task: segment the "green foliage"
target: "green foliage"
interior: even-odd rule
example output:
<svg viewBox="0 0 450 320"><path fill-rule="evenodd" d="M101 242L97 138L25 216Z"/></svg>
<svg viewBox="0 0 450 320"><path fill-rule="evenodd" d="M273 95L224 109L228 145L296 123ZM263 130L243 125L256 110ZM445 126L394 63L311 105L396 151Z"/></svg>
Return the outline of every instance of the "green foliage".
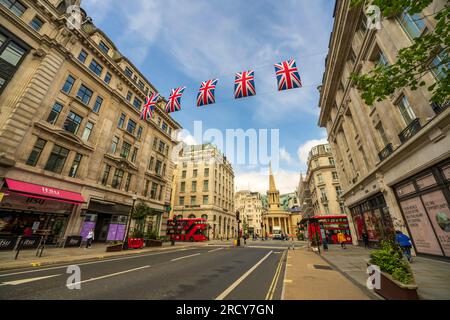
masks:
<svg viewBox="0 0 450 320"><path fill-rule="evenodd" d="M146 234L145 237L147 239L151 239L155 240L158 239L158 235L155 229L148 229Z"/></svg>
<svg viewBox="0 0 450 320"><path fill-rule="evenodd" d="M136 230L133 232L137 232L143 236L139 237L141 238L143 237L145 220L147 216L152 215L154 214L153 210L146 204L143 202L139 202L135 207L132 213L132 218L136 220Z"/></svg>
<svg viewBox="0 0 450 320"><path fill-rule="evenodd" d="M378 266L380 270L389 274L396 280L404 284L410 284L414 282L413 274L411 268L409 264L403 257L401 250L397 244L391 241L385 241L387 240L381 242L381 249L372 251L370 257L371 257L370 262L373 264Z"/></svg>
<svg viewBox="0 0 450 320"><path fill-rule="evenodd" d="M450 6L447 4L444 8L436 13L434 17L437 22L435 29L422 35L414 40L412 45L399 50L396 63L387 66L379 65L366 74L359 74L353 73L350 78L361 93L362 97L368 105L372 105L376 101L381 101L393 93L399 88L409 87L413 90L426 86L428 91L432 92L432 96L431 101L441 104L450 98L450 83L448 76L450 61ZM412 15L420 12L430 4L433 0L401 0L397 1L387 0L374 0L369 3L378 6L384 16L389 16L399 14L406 8L407 12ZM430 64L439 54L441 60L438 66L442 68L443 76L439 81L428 85L423 79L424 75L430 72L435 67ZM352 0L352 8L361 5L366 1L360 0Z"/></svg>
<svg viewBox="0 0 450 320"><path fill-rule="evenodd" d="M141 230L137 229L135 229L135 231L134 229L131 237L134 238L144 238L144 234Z"/></svg>

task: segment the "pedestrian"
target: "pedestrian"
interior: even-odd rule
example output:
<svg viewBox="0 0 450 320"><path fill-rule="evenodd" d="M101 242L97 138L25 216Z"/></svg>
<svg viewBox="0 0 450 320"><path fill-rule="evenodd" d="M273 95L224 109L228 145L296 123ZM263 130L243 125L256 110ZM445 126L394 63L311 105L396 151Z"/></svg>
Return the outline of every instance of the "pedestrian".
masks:
<svg viewBox="0 0 450 320"><path fill-rule="evenodd" d="M86 238L87 239L86 248L91 248L92 246L92 242L94 239L94 229L91 229L88 234Z"/></svg>
<svg viewBox="0 0 450 320"><path fill-rule="evenodd" d="M368 234L365 232L362 233L362 238L365 248L370 248L369 239Z"/></svg>
<svg viewBox="0 0 450 320"><path fill-rule="evenodd" d="M243 237L244 241L244 245L246 245L246 243L247 235L244 235Z"/></svg>
<svg viewBox="0 0 450 320"><path fill-rule="evenodd" d="M346 249L346 243L345 245L346 240L345 236L340 230L337 235L337 239L340 244L342 249Z"/></svg>
<svg viewBox="0 0 450 320"><path fill-rule="evenodd" d="M403 253L407 260L411 263L412 261L411 251L412 245L408 236L401 232L402 231L397 230L395 239L396 241L399 245Z"/></svg>
<svg viewBox="0 0 450 320"><path fill-rule="evenodd" d="M27 226L24 231L23 235L26 237L32 236L33 231L31 227L29 226Z"/></svg>
<svg viewBox="0 0 450 320"><path fill-rule="evenodd" d="M326 235L324 238L323 236L323 247L324 251L328 251L328 240Z"/></svg>

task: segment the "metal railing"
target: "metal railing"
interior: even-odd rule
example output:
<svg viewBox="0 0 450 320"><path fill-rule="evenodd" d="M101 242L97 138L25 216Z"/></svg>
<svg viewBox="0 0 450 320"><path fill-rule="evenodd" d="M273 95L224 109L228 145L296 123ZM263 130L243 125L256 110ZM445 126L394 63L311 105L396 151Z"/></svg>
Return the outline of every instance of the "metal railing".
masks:
<svg viewBox="0 0 450 320"><path fill-rule="evenodd" d="M384 149L379 152L378 154L380 161L382 161L388 157L394 152L392 143L390 143L386 145Z"/></svg>
<svg viewBox="0 0 450 320"><path fill-rule="evenodd" d="M421 128L420 119L418 118L416 118L398 135L400 139L401 142L404 143L412 137L418 132L419 132L422 127Z"/></svg>

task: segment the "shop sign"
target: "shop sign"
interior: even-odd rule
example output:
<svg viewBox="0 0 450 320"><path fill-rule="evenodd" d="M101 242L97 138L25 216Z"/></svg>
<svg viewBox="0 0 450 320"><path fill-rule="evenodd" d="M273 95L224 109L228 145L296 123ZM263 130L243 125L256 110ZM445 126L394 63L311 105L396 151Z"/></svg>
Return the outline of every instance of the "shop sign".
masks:
<svg viewBox="0 0 450 320"><path fill-rule="evenodd" d="M38 247L41 240L42 236L33 236L31 237L22 237L21 241L20 242L20 247L22 250L25 249L34 249Z"/></svg>
<svg viewBox="0 0 450 320"><path fill-rule="evenodd" d="M412 193L415 192L415 188L412 182L411 182L407 184L399 187L397 188L396 189L397 194L399 197L403 197L404 196Z"/></svg>
<svg viewBox="0 0 450 320"><path fill-rule="evenodd" d="M447 180L450 180L450 165L443 167L442 170L443 174Z"/></svg>
<svg viewBox="0 0 450 320"><path fill-rule="evenodd" d="M0 239L0 250L13 250L16 244L18 237L12 236L1 236Z"/></svg>
<svg viewBox="0 0 450 320"><path fill-rule="evenodd" d="M437 236L446 256L450 256L450 210L447 201L444 196L443 192L439 190L434 192L423 195L422 199Z"/></svg>
<svg viewBox="0 0 450 320"><path fill-rule="evenodd" d="M432 173L429 174L416 180L416 182L420 190L421 190L434 185L437 183Z"/></svg>
<svg viewBox="0 0 450 320"><path fill-rule="evenodd" d="M83 237L79 236L70 236L66 238L66 241L64 247L80 247Z"/></svg>
<svg viewBox="0 0 450 320"><path fill-rule="evenodd" d="M416 197L411 199L400 202L402 209L417 251L423 253L437 255L443 255L435 236L431 225L421 201L420 197Z"/></svg>

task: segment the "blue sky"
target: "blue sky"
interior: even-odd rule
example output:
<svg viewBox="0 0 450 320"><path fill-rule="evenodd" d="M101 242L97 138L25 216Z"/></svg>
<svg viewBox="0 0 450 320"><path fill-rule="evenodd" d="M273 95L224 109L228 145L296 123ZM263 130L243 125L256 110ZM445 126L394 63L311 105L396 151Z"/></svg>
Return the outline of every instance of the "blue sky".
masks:
<svg viewBox="0 0 450 320"><path fill-rule="evenodd" d="M321 82L330 33L332 29L334 0L281 0L277 1L255 0L107 0L82 0L82 6L93 19L95 24L105 32L115 43L120 51L132 61L163 96L168 97L171 89L182 85L187 87L182 98L182 111L171 114L184 128L193 133L194 121L202 121L203 129L214 128L221 130L224 134L226 129L279 129L280 141L280 167L275 173L277 186L282 193L294 191L298 183L300 172L306 170L305 160L311 147L326 140L326 131L317 126L319 112L318 103L319 96L316 88ZM304 88L278 92L273 64L291 58L296 58ZM265 193L268 183L267 175L262 175L259 167L234 164L237 189L248 188ZM233 83L235 73L250 69L255 69L256 96L237 100L233 99ZM213 78L219 78L216 94L216 104L201 109L196 107L196 95L201 82Z"/></svg>

